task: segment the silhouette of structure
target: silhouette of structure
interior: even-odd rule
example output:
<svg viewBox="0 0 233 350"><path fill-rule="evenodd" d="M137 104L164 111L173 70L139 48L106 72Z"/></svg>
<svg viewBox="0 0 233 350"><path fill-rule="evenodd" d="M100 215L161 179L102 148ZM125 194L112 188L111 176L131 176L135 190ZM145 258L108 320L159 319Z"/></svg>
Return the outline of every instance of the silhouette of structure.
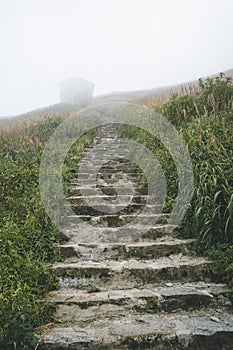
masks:
<svg viewBox="0 0 233 350"><path fill-rule="evenodd" d="M92 99L93 97L94 88L94 84L92 83L77 77L78 78L72 78L64 81L60 83L60 99L61 103L68 103L72 104L81 103L86 103Z"/></svg>

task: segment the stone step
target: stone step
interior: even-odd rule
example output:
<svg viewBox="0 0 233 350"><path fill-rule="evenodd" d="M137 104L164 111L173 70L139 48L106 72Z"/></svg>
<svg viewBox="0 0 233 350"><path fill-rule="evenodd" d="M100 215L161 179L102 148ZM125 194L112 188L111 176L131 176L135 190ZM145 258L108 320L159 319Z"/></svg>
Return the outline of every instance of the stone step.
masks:
<svg viewBox="0 0 233 350"><path fill-rule="evenodd" d="M70 197L84 196L88 196L93 195L94 191L96 191L97 190L100 195L117 195L117 193L127 193L125 187L119 186L100 186L94 187L96 186L75 186L69 190ZM147 188L143 187L137 187L139 188L134 188L134 195L147 195L148 191Z"/></svg>
<svg viewBox="0 0 233 350"><path fill-rule="evenodd" d="M116 316L115 319L104 318L93 322L85 326L79 323L75 324L55 325L47 328L40 340L40 345L39 349L53 350L74 349L108 350L117 349L119 350L130 349L186 350L232 350L233 338L233 322L232 315L226 312L219 313L209 309L192 312L185 312L174 314L129 314L126 316Z"/></svg>
<svg viewBox="0 0 233 350"><path fill-rule="evenodd" d="M113 165L117 165L123 163L128 165L130 161L125 157L130 155L129 151L124 150L124 147L116 144L115 139L114 142L113 143L111 139L108 146L101 147L101 145L98 146L98 149L94 150L91 150L91 152L86 152L83 156L81 163L86 161L88 159L93 160L91 161L98 162L104 160L108 161ZM113 157L113 150L118 151L114 156L114 160Z"/></svg>
<svg viewBox="0 0 233 350"><path fill-rule="evenodd" d="M108 141L110 142L114 150L115 149L116 149L125 154L126 152L125 147L122 143L116 136L116 130L115 132L115 136L113 132L109 134L109 137L102 136L98 141L98 151L101 150L106 151L106 155L107 154L111 155L111 148L109 148L109 145L106 145L105 142ZM86 150L84 153L85 156L91 156L94 154L99 153L92 149L90 153L89 148L86 148ZM114 143L111 142L114 141ZM103 142L104 139L104 144ZM128 151L127 153L129 153Z"/></svg>
<svg viewBox="0 0 233 350"><path fill-rule="evenodd" d="M142 174L138 174L134 172L120 172L116 173L112 168L112 171L106 172L107 171L102 172L102 169L101 167L101 171L99 174L98 172L98 177L101 178L101 176L114 176L115 174L116 178L118 175L121 179L124 174L124 177L131 177L136 179L141 177L139 176L142 176ZM87 179L87 178L91 179L95 179L95 177L93 174L85 172L76 172L78 173L74 173L75 178L71 181L75 181L79 179Z"/></svg>
<svg viewBox="0 0 233 350"><path fill-rule="evenodd" d="M132 258L141 260L142 259L156 259L163 256L167 256L171 254L181 254L179 253L187 254L189 250L195 243L194 239L181 240L167 236L156 240L157 241L143 241L126 244L122 243L102 244L91 243L89 244L77 244L67 243L59 246L60 255L66 259L70 259L70 262L74 262L91 260L93 261L114 260L118 260Z"/></svg>
<svg viewBox="0 0 233 350"><path fill-rule="evenodd" d="M137 173L142 174L142 171L138 166L134 165L124 164L124 163L117 165L112 166L107 163L105 165L102 160L101 162L96 162L94 165L91 161L89 164L85 162L83 163L85 166L85 171L89 172L87 173L92 173L96 171L96 167L101 167L101 172L115 172L115 173L119 172L123 172L124 174L131 173L133 172L137 174Z"/></svg>
<svg viewBox="0 0 233 350"><path fill-rule="evenodd" d="M120 147L114 147L114 145L110 144L109 145L110 151L103 148L98 148L100 149L96 152L91 152L84 157L81 161L81 162L85 163L87 157L98 164L100 162L102 162L105 166L118 167L121 165L126 165L129 167L133 167L137 166L134 162L129 159L128 159L132 153L119 148ZM114 158L113 156L114 153Z"/></svg>
<svg viewBox="0 0 233 350"><path fill-rule="evenodd" d="M125 170L137 167L139 168L136 164L126 159L130 157L130 153L126 153L126 152L117 148L112 147L110 152L106 153L106 150L100 148L97 152L90 152L85 155L78 164L78 167L84 165L85 167L88 166L106 167L114 169L115 168L120 170L122 165Z"/></svg>
<svg viewBox="0 0 233 350"><path fill-rule="evenodd" d="M72 208L75 213L79 215L92 215L94 216L103 215L104 212L111 212L113 213L120 212L123 214L128 214L137 212L141 212L144 209L145 205L141 203L134 203L130 203L126 205L122 204L114 204L110 203L102 204L96 204L94 208L90 206L85 203L76 204L72 204ZM155 214L155 215L159 212L160 206L156 205L147 205L146 209L146 213L151 214Z"/></svg>
<svg viewBox="0 0 233 350"><path fill-rule="evenodd" d="M101 179L100 180L98 183L95 183L79 184L79 182L77 179L77 185L71 187L75 190L89 190L89 189L93 191L93 189L100 189L105 187L106 188L115 189L120 191L121 190L125 190L125 186L124 188L121 183L119 186L119 182L112 184L107 183ZM141 189L141 187L137 187L135 186L134 190ZM76 180L71 180L75 183L73 184L76 184ZM137 186L139 185L136 182Z"/></svg>
<svg viewBox="0 0 233 350"><path fill-rule="evenodd" d="M142 172L133 172L129 169L128 171L119 170L117 171L113 169L107 169L103 167L98 170L97 177L97 179L104 179L110 177L117 179L118 177L119 179L126 178L130 178L130 179L135 181L140 180L144 176ZM74 177L71 181L75 181L79 179L88 179L86 178L92 179L96 179L96 176L92 173L88 171L89 172L84 172L81 170L77 169L77 172L73 173Z"/></svg>
<svg viewBox="0 0 233 350"><path fill-rule="evenodd" d="M111 183L110 180L117 185L117 181L130 181L136 184L140 184L140 182L144 181L143 175L141 173L121 172L114 172L108 171L101 169L102 170L98 171L97 176L92 174L94 173L92 172L86 173L82 173L82 175L76 174L76 177L72 178L70 182L71 185L77 185L80 183L83 185L87 184L87 185L92 182L99 184L107 184Z"/></svg>
<svg viewBox="0 0 233 350"><path fill-rule="evenodd" d="M174 226L173 225L165 224L164 225L160 224L154 226L150 225L145 225L141 224L133 225L130 223L126 225L118 227L104 227L94 226L87 223L81 222L83 223L73 224L72 221L69 225L69 229L66 230L66 237L73 243L89 243L93 242L100 243L111 243L134 242L138 240L148 240L146 239L154 240L161 237L167 235ZM69 223L68 219L65 220Z"/></svg>
<svg viewBox="0 0 233 350"><path fill-rule="evenodd" d="M129 159L130 154L125 152L121 150L120 151L118 147L112 147L110 152L107 153L105 149L103 149L99 148L97 152L90 152L90 153L85 155L85 156L79 163L79 165L95 165L100 166L104 165L105 166L118 167L121 165L128 165L128 167L132 167L133 166L131 162L127 161L126 157L128 157ZM117 158L116 161L112 161L113 155L113 149L115 152L115 157Z"/></svg>
<svg viewBox="0 0 233 350"><path fill-rule="evenodd" d="M126 215L118 214L109 214L105 213L107 214L96 216L98 217L91 215L71 215L67 217L72 224L76 224L78 220L82 220L91 224L92 225L96 226L113 227L117 227L122 226L129 223L138 218L138 214L130 214ZM169 220L169 215L167 214L151 215L147 215L141 214L140 217L140 222L143 224L148 225L151 223L155 222L158 224L167 224L168 218Z"/></svg>
<svg viewBox="0 0 233 350"><path fill-rule="evenodd" d="M104 172L104 174L98 177L98 179L90 177L91 178L87 178L81 179L75 178L70 181L70 185L80 186L78 185L84 186L93 185L93 181L97 186L105 185L106 186L114 185L117 185L117 182L121 180L127 181L124 178L119 175L115 175L113 176L109 174L105 174ZM137 179L132 179L128 177L127 180L136 183Z"/></svg>
<svg viewBox="0 0 233 350"><path fill-rule="evenodd" d="M103 195L75 196L71 196L66 199L69 200L72 205L78 205L86 201L90 201L94 205L102 204L103 202L115 204L120 204L135 203L146 204L147 201L149 201L150 205L154 204L155 205L159 205L155 198L143 195L133 195L129 194L111 195Z"/></svg>
<svg viewBox="0 0 233 350"><path fill-rule="evenodd" d="M60 279L60 287L74 287L85 289L94 286L98 288L108 287L114 289L133 288L137 288L147 284L155 283L178 282L185 282L203 280L209 281L210 275L208 271L208 266L210 266L211 262L203 258L198 257L194 258L180 254L167 257L162 257L156 260L139 261L134 259L130 259L121 261L117 261L107 260L103 262L87 262L89 261L74 263L57 263L50 268Z"/></svg>
<svg viewBox="0 0 233 350"><path fill-rule="evenodd" d="M115 137L113 137L110 139L108 138L112 145L111 145L113 149L116 149L121 153L126 155L125 146L120 143L122 142L118 142L119 140ZM106 137L102 137L99 143L98 144L98 150L105 151L107 155L112 155L111 149L107 145L103 144L103 139L105 143L106 141ZM90 156L90 157L94 154L96 154L95 149L94 151L92 145L91 148L86 148L86 151L83 152L83 156ZM114 143L112 143L112 140L114 140ZM113 133L109 135L111 135L113 136ZM102 142L102 146L101 144ZM90 151L91 149L91 153Z"/></svg>
<svg viewBox="0 0 233 350"><path fill-rule="evenodd" d="M167 287L157 287L153 285L146 289L135 289L111 290L95 292L83 290L63 288L62 290L51 292L48 301L57 304L56 318L64 322L87 322L107 317L116 317L116 315L126 315L133 312L139 313L176 312L180 310L196 310L205 307L210 306L216 309L223 306L226 308L232 305L228 296L230 292L228 288L222 284L209 284L202 282L197 283L181 284L178 283Z"/></svg>

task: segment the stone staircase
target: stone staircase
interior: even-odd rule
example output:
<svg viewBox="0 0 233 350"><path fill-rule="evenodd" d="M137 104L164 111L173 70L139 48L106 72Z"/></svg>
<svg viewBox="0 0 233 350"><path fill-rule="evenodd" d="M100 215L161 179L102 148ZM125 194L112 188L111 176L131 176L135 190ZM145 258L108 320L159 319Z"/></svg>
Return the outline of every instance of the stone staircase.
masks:
<svg viewBox="0 0 233 350"><path fill-rule="evenodd" d="M135 221L145 205L147 190L142 171L135 165L124 159L125 150L121 149L115 126L111 124L102 127L98 130L93 146L88 149L79 165L79 172L72 182L69 200L76 215L67 218L70 224L67 234L67 243L60 245L60 254L65 259L52 267L53 272L59 277L60 289L49 294L49 301L57 304L56 323L45 331L41 340L40 348L49 350L74 349L161 349L233 350L233 316L231 309L230 292L225 285L213 283L208 268L211 262L201 257L194 256L192 250L195 240L191 239L181 240L173 233L167 234L169 214L156 214L157 203L151 203L139 222ZM157 223L152 227L148 226L152 215L157 215ZM100 166L97 178L91 176L96 170L96 166ZM99 145L100 154L95 152L95 145ZM80 172L83 165L87 172ZM128 183L133 184L132 188L126 187ZM92 192L96 185L98 193ZM112 159L114 150L116 158ZM92 180L97 181L94 186Z"/></svg>

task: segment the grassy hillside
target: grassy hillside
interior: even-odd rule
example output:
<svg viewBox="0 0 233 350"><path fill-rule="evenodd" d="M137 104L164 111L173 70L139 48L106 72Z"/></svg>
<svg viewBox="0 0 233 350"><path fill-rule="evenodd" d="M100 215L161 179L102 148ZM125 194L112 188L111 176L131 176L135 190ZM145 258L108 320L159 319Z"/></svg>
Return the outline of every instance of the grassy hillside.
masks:
<svg viewBox="0 0 233 350"><path fill-rule="evenodd" d="M62 239L46 214L41 200L38 185L40 160L43 149L51 134L64 118L59 116L49 116L40 120L36 123L22 124L17 123L15 127L0 130L0 161L1 165L0 182L0 213L0 264L1 268L0 279L0 349L4 350L13 349L21 350L34 349L37 343L32 333L41 325L52 321L53 307L46 304L44 299L47 292L52 289L56 288L57 281L47 270L48 265L59 258L56 245ZM85 146L91 142L94 132L89 132L88 135L83 135L71 149L68 155L64 170L64 181L67 182L71 175L71 170L76 166Z"/></svg>
<svg viewBox="0 0 233 350"><path fill-rule="evenodd" d="M147 106L158 107L170 100L172 94L176 94L180 97L186 95L195 94L199 89L198 79L174 85L158 87L156 88L142 90L116 91L101 95L97 95L88 103L92 105L109 102L125 101L138 102ZM40 120L42 116L48 115L60 116L64 117L85 107L85 103L80 102L72 104L58 103L33 110L24 114L13 117L6 117L0 116L0 128L12 125L26 123L26 124ZM233 68L224 72L224 75L233 78ZM218 76L220 74L213 74L210 78Z"/></svg>
<svg viewBox="0 0 233 350"><path fill-rule="evenodd" d="M198 242L196 249L200 253L208 255L216 260L213 271L217 280L226 282L233 287L233 280L232 276L233 270L233 88L232 79L222 74L216 77L200 80L196 93L180 96L174 93L169 102L158 107L157 103L153 104L153 99L149 100L148 105L165 116L176 128L187 144L192 161L195 181L194 195L189 209L180 231L181 236L197 238ZM155 154L163 167L168 184L168 194L165 210L170 211L177 193L177 173L172 159L165 148L147 132L128 126L121 126L119 129L123 136L134 138L147 145ZM144 99L143 104L148 102Z"/></svg>
<svg viewBox="0 0 233 350"><path fill-rule="evenodd" d="M139 96L136 100L136 102L152 107L159 107L163 104L168 103L170 100L172 95L176 94L178 98L179 97L190 95L194 95L200 91L199 80L193 80L195 81L186 82L175 85L167 86L161 88L153 89L146 91ZM233 69L224 72L224 76L231 78L233 78ZM203 78L205 79L218 77L221 73L218 74L215 74L209 77Z"/></svg>

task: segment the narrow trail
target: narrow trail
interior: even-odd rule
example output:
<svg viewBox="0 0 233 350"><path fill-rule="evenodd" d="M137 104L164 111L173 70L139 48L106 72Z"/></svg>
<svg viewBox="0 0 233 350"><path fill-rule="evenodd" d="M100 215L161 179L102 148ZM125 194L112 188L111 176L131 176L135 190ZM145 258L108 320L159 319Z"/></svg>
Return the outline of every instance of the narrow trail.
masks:
<svg viewBox="0 0 233 350"><path fill-rule="evenodd" d="M50 293L49 300L57 305L57 321L43 336L40 348L49 350L76 349L161 349L229 350L233 348L233 317L227 287L221 284L216 284L212 281L207 269L211 262L201 257L195 257L192 253L193 239L179 240L175 234L166 234L168 214L158 215L157 223L147 230L151 218L156 211L156 203L152 203L141 217L140 222L135 221L143 209L147 195L147 188L143 181L142 171L135 165L124 159L125 151L121 146L119 137L113 123L99 128L93 145L89 147L79 165L77 176L71 183L71 191L69 199L77 216L69 217L70 228L67 232L68 242L60 246L60 252L65 261L55 264L52 269L60 279L60 289ZM92 175L100 165L97 178ZM114 150L118 158L113 159L112 154ZM94 149L95 144L99 146L97 154ZM82 223L77 223L77 218L82 219Z"/></svg>

